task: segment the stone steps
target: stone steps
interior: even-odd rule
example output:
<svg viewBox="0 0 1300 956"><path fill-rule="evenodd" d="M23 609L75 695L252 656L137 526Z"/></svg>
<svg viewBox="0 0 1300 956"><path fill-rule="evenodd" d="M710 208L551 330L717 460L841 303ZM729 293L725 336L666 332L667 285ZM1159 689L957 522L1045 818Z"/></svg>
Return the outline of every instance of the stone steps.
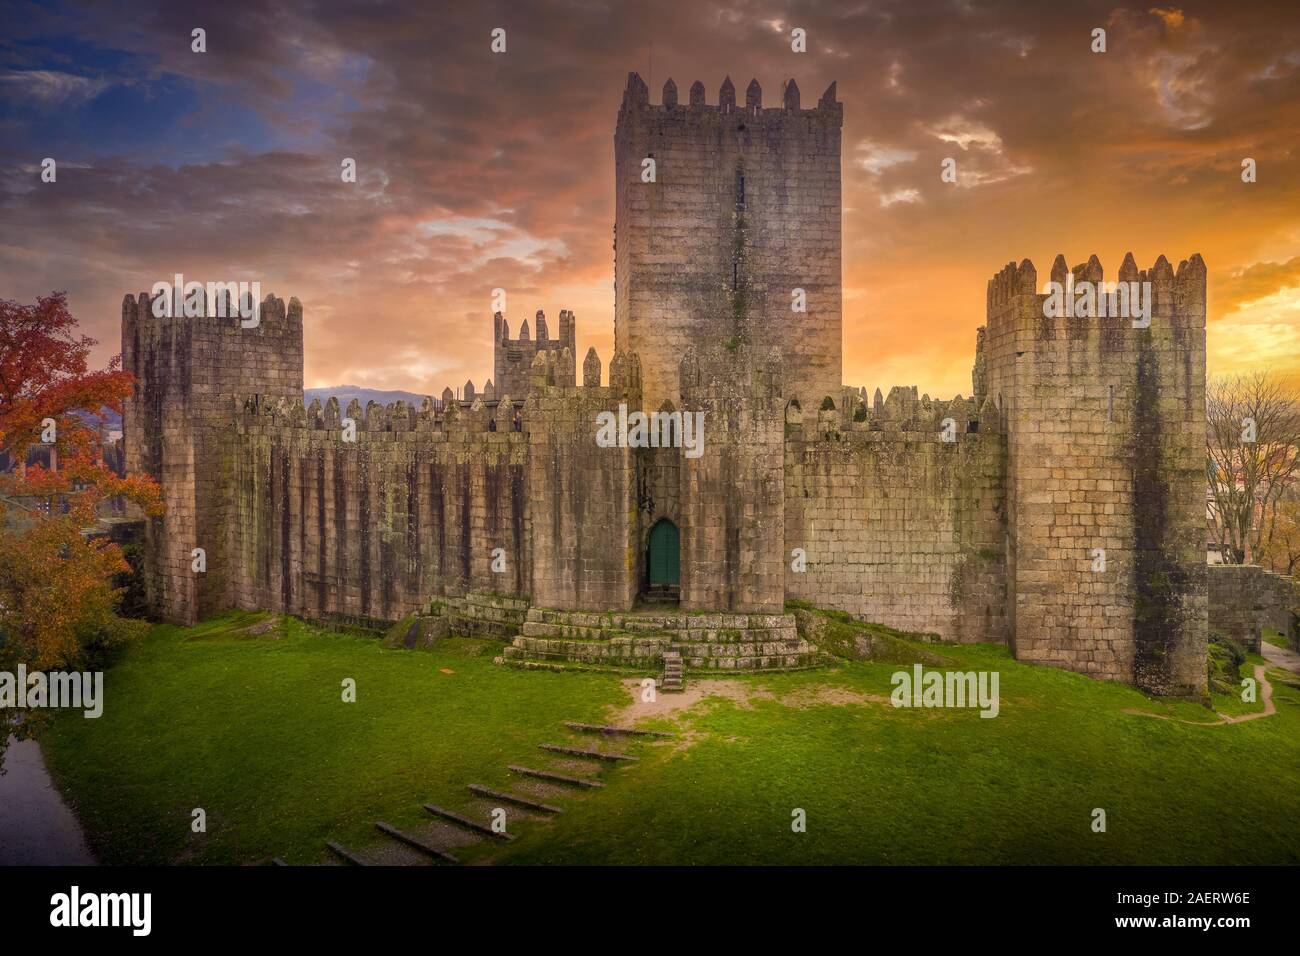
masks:
<svg viewBox="0 0 1300 956"><path fill-rule="evenodd" d="M519 765L509 765L508 768L511 772L549 782L563 784L588 789L600 789L606 785L600 781L560 774L550 771L524 767Z"/></svg>
<svg viewBox="0 0 1300 956"><path fill-rule="evenodd" d="M548 752L567 756L613 763L620 762L633 762L639 759L631 755L576 747L559 744L541 743L538 748Z"/></svg>
<svg viewBox="0 0 1300 956"><path fill-rule="evenodd" d="M460 862L455 856L413 835L400 830L382 821L377 821L375 825L378 830L406 845L432 858L443 862L455 864Z"/></svg>
<svg viewBox="0 0 1300 956"><path fill-rule="evenodd" d="M488 837L508 842L516 839L515 835L507 832L499 832L486 825L455 812L433 804L425 803L423 807L426 811L433 815L449 821L463 828Z"/></svg>
<svg viewBox="0 0 1300 956"><path fill-rule="evenodd" d="M684 673L681 655L675 651L667 651L663 656L664 670L660 688L666 692L684 692Z"/></svg>
<svg viewBox="0 0 1300 956"><path fill-rule="evenodd" d="M327 848L346 863L355 866L368 866L368 864L354 853L335 842L326 842Z"/></svg>
<svg viewBox="0 0 1300 956"><path fill-rule="evenodd" d="M606 787L603 781L586 776L590 769L583 761L593 761L607 765L635 765L640 758L632 754L584 746L593 734L604 738L599 745L621 744L658 742L674 735L666 732L565 720L563 725L570 738L580 738L570 743L541 743L538 748L552 756L552 769L536 769L512 763L507 768L516 778L509 792L470 782L465 788L477 799L455 810L429 803L421 805L434 819L419 831L402 830L380 819L373 826L389 839L367 846L361 855L335 842L326 842L327 849L343 863L357 866L426 865L430 861L457 865L462 859L449 851L454 848L482 845L484 839L510 843L518 838L517 833L500 831L482 821L499 816L501 804L510 804L526 811L518 820L544 822L565 810L547 801L564 794L560 784L574 789L574 796L583 791L597 791ZM281 858L271 860L274 865L286 865ZM526 793L513 792L522 786Z"/></svg>
<svg viewBox="0 0 1300 956"><path fill-rule="evenodd" d="M534 641L538 647L571 645L580 650L598 651L605 650L617 655L631 654L661 654L667 645L673 642L672 635L644 636L621 636L608 639L587 639L575 637L550 637L519 634L513 639L521 642L520 646L533 646Z"/></svg>
<svg viewBox="0 0 1300 956"><path fill-rule="evenodd" d="M647 675L658 670L658 661L642 666L619 665L611 663L598 663L578 662L561 659L546 660L529 658L524 651L516 651L519 656L511 657L503 655L494 658L493 663L518 669L558 672L581 672L632 675L638 674ZM507 647L504 652L511 652L511 648Z"/></svg>
<svg viewBox="0 0 1300 956"><path fill-rule="evenodd" d="M651 640L618 639L611 641L584 641L531 637L521 635L514 638L510 645L503 650L503 656L508 660L522 660L563 661L642 669L648 667L655 668L668 644L667 639Z"/></svg>
<svg viewBox="0 0 1300 956"><path fill-rule="evenodd" d="M658 629L593 626L565 623L537 621L525 621L520 628L518 633L524 636L557 639L570 639L594 642L603 642L615 640L636 640L654 636L666 639L675 637L675 633Z"/></svg>
<svg viewBox="0 0 1300 956"><path fill-rule="evenodd" d="M477 784L470 784L466 786L470 792L485 799L514 804L539 813L550 814L559 814L563 812L561 808L546 804L528 797L496 790Z"/></svg>
<svg viewBox="0 0 1300 956"><path fill-rule="evenodd" d="M675 651L680 657L682 669L735 672L813 668L825 662L816 647L799 638L793 615L709 613L650 613L645 611L601 613L529 608L519 632L497 660L506 665L559 670L589 668L653 673L663 669L666 655ZM665 689L677 689L675 679Z"/></svg>
<svg viewBox="0 0 1300 956"><path fill-rule="evenodd" d="M666 732L605 725L596 725L572 721L565 721L564 726L574 732L600 734L606 736L623 736L657 738L671 738L675 735Z"/></svg>
<svg viewBox="0 0 1300 956"><path fill-rule="evenodd" d="M671 631L720 629L726 630L777 629L792 629L796 626L793 616L784 614L738 614L723 612L694 614L688 613L661 613L640 611L626 612L586 612L532 607L528 609L523 621L594 628L609 628L638 631L653 630Z"/></svg>

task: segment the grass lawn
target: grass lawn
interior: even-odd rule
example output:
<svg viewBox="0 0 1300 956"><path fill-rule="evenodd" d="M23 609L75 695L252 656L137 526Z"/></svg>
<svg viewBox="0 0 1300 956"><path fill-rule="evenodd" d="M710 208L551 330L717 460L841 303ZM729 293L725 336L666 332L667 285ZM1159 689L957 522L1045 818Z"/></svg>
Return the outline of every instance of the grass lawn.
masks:
<svg viewBox="0 0 1300 956"><path fill-rule="evenodd" d="M291 619L280 638L233 634L261 616L231 614L188 630L161 625L105 674L105 713L97 720L61 718L41 741L52 772L84 824L96 857L106 863L239 863L278 855L294 863L320 859L327 838L350 844L374 840L373 821L417 810L421 801L459 801L466 782L502 783L507 763L533 750L563 719L594 719L619 693L609 678L525 672L491 665L499 643L450 640L434 653L385 649L374 639L322 633ZM207 834L191 834L191 811L198 806L207 812ZM357 703L343 704L341 682L349 676L357 682Z"/></svg>
<svg viewBox="0 0 1300 956"><path fill-rule="evenodd" d="M1002 646L930 647L953 662L945 668L1000 672L1001 714L983 720L975 709L894 709L887 701L894 664L848 663L820 671L733 678L726 697L710 697L645 724L679 734L666 743L632 745L641 762L604 773L608 789L565 799L563 816L511 826L521 839L465 853L462 858L517 863L1027 863L1280 864L1300 862L1300 692L1274 682L1275 715L1229 725L1203 725L1215 716L1193 703L1150 701L1131 688L1013 661ZM48 761L104 862L248 862L279 855L292 863L320 862L325 839L360 846L375 842L374 820L414 826L423 801L462 806L468 781L509 789L508 762L540 766L537 748L565 720L597 721L631 702L629 691L614 674L525 672L492 665L492 643L452 639L427 652L384 649L372 639L318 633L295 621L277 638L236 634L257 616L228 615L192 630L158 627L106 674L106 710L99 721L64 714L42 739ZM190 810L207 809L208 834L190 834ZM1245 713L1259 706L1221 697L1215 704L1223 713ZM358 703L340 703L340 681L356 678ZM807 832L791 832L793 809L806 810ZM1106 833L1092 832L1093 808L1106 810Z"/></svg>

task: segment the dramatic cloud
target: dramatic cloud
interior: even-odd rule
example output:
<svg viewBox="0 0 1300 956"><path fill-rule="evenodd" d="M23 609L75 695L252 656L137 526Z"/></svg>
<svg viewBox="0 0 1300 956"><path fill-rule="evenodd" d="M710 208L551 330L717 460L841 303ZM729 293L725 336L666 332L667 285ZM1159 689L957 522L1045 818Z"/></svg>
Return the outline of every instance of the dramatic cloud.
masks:
<svg viewBox="0 0 1300 956"><path fill-rule="evenodd" d="M92 99L109 87L108 81L49 70L32 70L28 71L16 71L0 76L0 95L12 101L32 103L41 107L77 106Z"/></svg>
<svg viewBox="0 0 1300 956"><path fill-rule="evenodd" d="M52 289L68 289L74 311L103 343L102 358L117 350L120 299L178 271L197 279L260 279L264 290L305 302L308 385L346 383L429 392L490 376L490 290L505 287L512 329L539 309L576 311L580 352L594 344L608 362L613 334L613 126L629 70L648 79L654 102L669 75L683 92L700 78L712 103L726 74L741 91L756 76L770 104L793 76L809 102L835 79L844 109L845 380L873 387L913 383L934 395L966 394L987 277L1008 260L1032 257L1043 274L1058 250L1077 263L1096 251L1112 273L1130 248L1142 265L1202 252L1211 270L1211 372L1258 362L1299 373L1300 156L1300 13L1285 5L968 3L615 2L384 4L267 0L251 3L0 3L6 29L0 60L0 296L29 300ZM57 184L39 182L41 158L59 160ZM789 31L807 30L808 53L790 52ZM507 53L489 51L493 28L507 30ZM1241 160L1257 161L1258 183L1241 183ZM1107 29L1107 53L1091 53L1091 31ZM940 181L943 159L957 160L957 185ZM207 53L191 52L193 28L207 30ZM357 183L341 182L341 162L355 159Z"/></svg>

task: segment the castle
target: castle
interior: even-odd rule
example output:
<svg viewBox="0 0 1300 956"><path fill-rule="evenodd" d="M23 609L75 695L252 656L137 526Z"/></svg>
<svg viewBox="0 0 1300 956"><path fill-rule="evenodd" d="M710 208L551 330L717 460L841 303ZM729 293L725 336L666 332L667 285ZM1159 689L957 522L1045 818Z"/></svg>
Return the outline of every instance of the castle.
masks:
<svg viewBox="0 0 1300 956"><path fill-rule="evenodd" d="M504 657L523 663L574 659L652 667L679 655L692 667L798 667L812 659L785 606L795 600L950 640L1006 642L1017 657L1176 695L1204 695L1207 630L1204 485L1206 268L1199 256L1142 270L1127 256L1117 278L1151 283L1154 316L1146 329L1122 318L1048 318L1034 265L1009 263L988 282L985 324L976 331L972 396L937 401L909 386L874 393L841 384L841 110L833 84L810 110L791 80L776 107L765 107L756 81L740 106L729 79L711 106L698 82L682 104L670 79L657 106L639 76L629 75L616 130L615 350L606 370L593 349L577 368L574 315L562 311L554 340L541 313L513 339L506 316L494 316L494 378L485 389L422 404L303 406L303 306L267 296L255 329L226 319L153 318L147 294L123 301L122 358L137 382L125 414L126 466L159 478L168 511L148 524L144 582L156 614L186 624L231 607L269 609L321 620L392 622L430 611L513 641ZM661 413L667 440L685 415L703 413L706 433L697 459L676 447L597 446L597 416L621 408ZM1097 257L1071 269L1058 256L1051 279L1102 280Z"/></svg>

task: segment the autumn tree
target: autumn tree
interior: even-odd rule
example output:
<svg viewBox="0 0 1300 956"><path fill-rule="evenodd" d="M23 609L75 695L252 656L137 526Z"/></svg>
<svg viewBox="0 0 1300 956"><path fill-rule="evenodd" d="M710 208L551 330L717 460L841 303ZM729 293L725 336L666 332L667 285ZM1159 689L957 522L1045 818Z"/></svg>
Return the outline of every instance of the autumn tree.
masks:
<svg viewBox="0 0 1300 956"><path fill-rule="evenodd" d="M1276 505L1271 538L1264 547L1259 563L1278 573L1294 576L1300 573L1300 489L1293 486L1280 497Z"/></svg>
<svg viewBox="0 0 1300 956"><path fill-rule="evenodd" d="M1258 563L1266 560L1280 533L1286 535L1288 506L1300 464L1300 400L1281 380L1263 371L1212 380L1207 390L1207 436L1210 531L1227 563Z"/></svg>
<svg viewBox="0 0 1300 956"><path fill-rule="evenodd" d="M147 515L161 512L159 487L147 476L120 477L104 465L96 421L102 422L105 408L119 412L133 382L115 358L105 370L90 370L89 355L96 341L78 332L63 293L55 293L28 305L0 299L0 450L9 453L10 471L0 475L0 670L14 671L19 663L40 671L74 666L139 632L140 623L123 620L115 611L121 591L114 578L130 571L121 548L105 535L94 533L98 507L106 498L119 496L134 501ZM51 468L24 466L29 448L38 442L51 446ZM0 711L0 746L6 736L5 719L15 723L18 715Z"/></svg>

